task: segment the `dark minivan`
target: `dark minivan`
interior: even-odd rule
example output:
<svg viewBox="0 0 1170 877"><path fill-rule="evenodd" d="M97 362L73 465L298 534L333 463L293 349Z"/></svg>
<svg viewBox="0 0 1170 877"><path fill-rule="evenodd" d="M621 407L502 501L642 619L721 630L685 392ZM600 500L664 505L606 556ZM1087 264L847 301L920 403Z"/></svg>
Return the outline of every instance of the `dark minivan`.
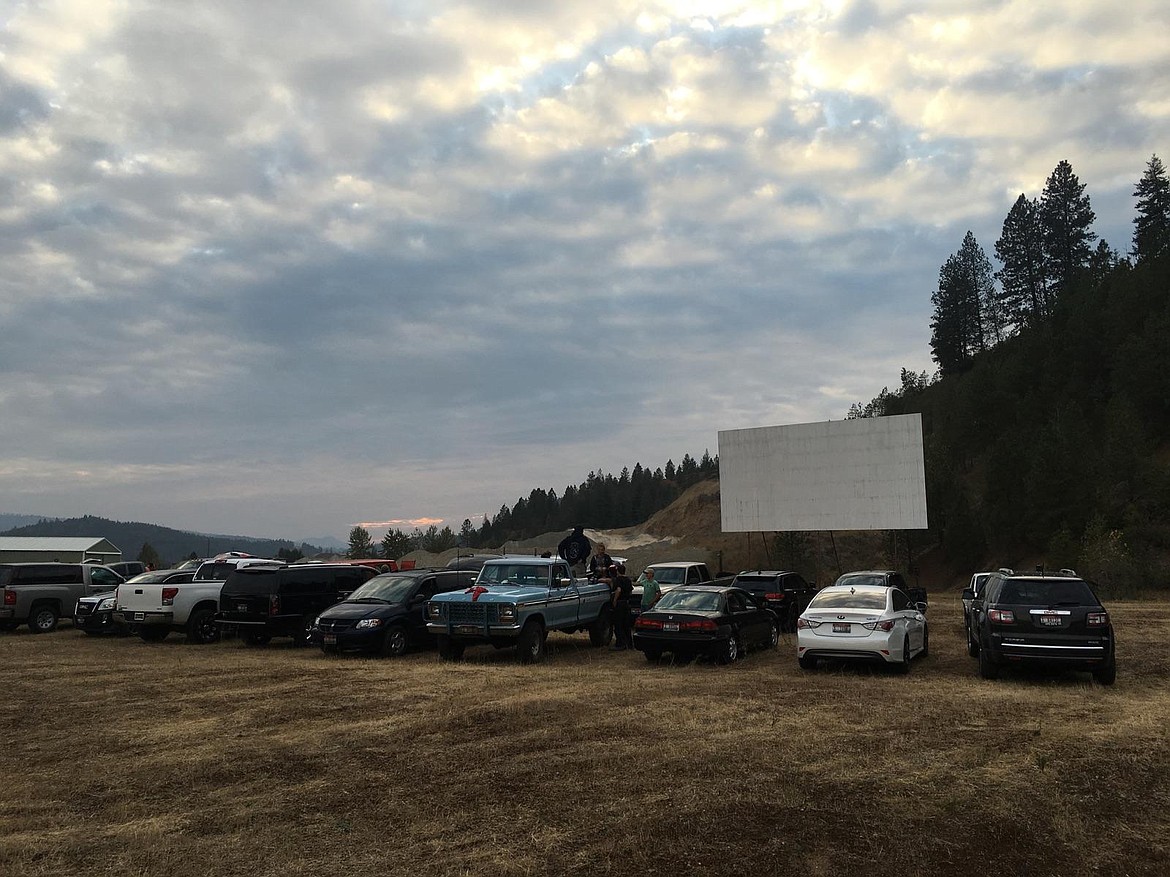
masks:
<svg viewBox="0 0 1170 877"><path fill-rule="evenodd" d="M339 563L293 565L279 568L263 567L242 568L229 573L220 593L219 611L215 616L215 623L228 630L235 629L247 645L264 645L274 636L292 637L294 645L308 645L316 617L325 609L343 599L377 573L367 566Z"/></svg>
<svg viewBox="0 0 1170 877"><path fill-rule="evenodd" d="M413 646L430 644L423 613L426 601L437 593L465 589L473 585L477 574L475 570L418 569L380 575L368 581L345 600L325 610L318 619L311 640L320 645L325 652L352 650L375 652L389 656L399 656Z"/></svg>

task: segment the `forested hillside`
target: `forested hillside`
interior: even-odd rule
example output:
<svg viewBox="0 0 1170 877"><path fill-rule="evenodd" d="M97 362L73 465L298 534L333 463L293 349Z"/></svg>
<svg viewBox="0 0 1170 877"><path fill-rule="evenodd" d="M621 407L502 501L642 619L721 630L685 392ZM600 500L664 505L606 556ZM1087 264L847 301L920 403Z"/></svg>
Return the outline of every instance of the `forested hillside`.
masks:
<svg viewBox="0 0 1170 877"><path fill-rule="evenodd" d="M939 273L932 346L941 371L935 377L903 371L901 387L851 411L851 417L922 412L931 527L948 559L967 568L1029 561L1069 567L1119 587L1165 584L1170 553L1170 185L1160 161L1154 156L1134 192L1138 205L1131 257L1119 257L1103 240L1094 249L1088 196L1063 161L1038 202L1016 201L996 248L1004 268L995 273L970 233Z"/></svg>

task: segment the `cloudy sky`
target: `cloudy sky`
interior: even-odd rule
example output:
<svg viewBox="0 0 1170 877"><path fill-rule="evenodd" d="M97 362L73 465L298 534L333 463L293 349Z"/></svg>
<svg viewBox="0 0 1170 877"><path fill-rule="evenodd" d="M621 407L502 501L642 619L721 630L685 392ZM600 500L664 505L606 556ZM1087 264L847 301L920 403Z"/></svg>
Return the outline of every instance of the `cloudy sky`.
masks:
<svg viewBox="0 0 1170 877"><path fill-rule="evenodd" d="M346 535L353 523L478 522L536 486L559 490L589 474L716 452L718 430L834 419L898 381L900 368L931 369L928 320L939 267L971 229L989 256L1014 198L1038 195L1056 163L1067 158L1093 202L1097 232L1119 251L1130 249L1135 185L1153 152L1170 160L1170 6L1165 1L1035 0L772 2L333 0L327 4L246 0L0 0L0 512L142 520L187 529L300 539Z"/></svg>

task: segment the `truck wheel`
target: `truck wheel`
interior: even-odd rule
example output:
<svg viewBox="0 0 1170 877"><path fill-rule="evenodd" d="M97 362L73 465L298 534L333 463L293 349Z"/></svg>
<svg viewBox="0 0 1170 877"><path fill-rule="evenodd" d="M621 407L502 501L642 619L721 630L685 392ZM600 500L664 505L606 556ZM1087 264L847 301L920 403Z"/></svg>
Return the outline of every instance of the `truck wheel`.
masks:
<svg viewBox="0 0 1170 877"><path fill-rule="evenodd" d="M529 620L521 631L517 645L517 651L520 662L524 664L541 663L546 657L545 631L539 621Z"/></svg>
<svg viewBox="0 0 1170 877"><path fill-rule="evenodd" d="M613 639L613 618L611 613L603 609L602 613L594 622L589 625L588 630L591 646L597 648L608 645Z"/></svg>
<svg viewBox="0 0 1170 877"><path fill-rule="evenodd" d="M395 624L390 626L385 635L381 651L382 655L388 657L398 657L405 653L409 646L409 640L406 629L401 625Z"/></svg>
<svg viewBox="0 0 1170 877"><path fill-rule="evenodd" d="M220 631L218 626L213 622L214 610L208 609L197 609L191 613L186 628L186 643L191 644L203 645L217 642L220 638Z"/></svg>
<svg viewBox="0 0 1170 877"><path fill-rule="evenodd" d="M56 627L59 619L58 613L51 603L40 603L33 606L29 617L28 626L33 633L45 633L53 631Z"/></svg>
<svg viewBox="0 0 1170 877"><path fill-rule="evenodd" d="M728 638L719 648L715 656L717 663L724 665L733 663L738 659L740 651L738 641L736 636L732 633Z"/></svg>
<svg viewBox="0 0 1170 877"><path fill-rule="evenodd" d="M464 644L455 640L450 635L438 635L437 640L437 645L440 658L447 661L457 661L461 659L465 648Z"/></svg>
<svg viewBox="0 0 1170 877"><path fill-rule="evenodd" d="M313 628L316 616L313 614L309 614L302 617L292 636L292 644L294 648L298 648L310 645Z"/></svg>
<svg viewBox="0 0 1170 877"><path fill-rule="evenodd" d="M141 639L145 642L161 642L167 637L170 631L169 627L165 625L144 625L140 627L138 632Z"/></svg>

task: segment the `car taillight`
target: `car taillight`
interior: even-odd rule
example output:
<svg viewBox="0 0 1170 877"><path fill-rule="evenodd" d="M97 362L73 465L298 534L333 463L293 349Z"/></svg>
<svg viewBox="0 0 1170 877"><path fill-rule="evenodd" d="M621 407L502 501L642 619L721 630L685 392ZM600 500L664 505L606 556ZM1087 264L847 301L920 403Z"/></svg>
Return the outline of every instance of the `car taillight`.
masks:
<svg viewBox="0 0 1170 877"><path fill-rule="evenodd" d="M782 592L778 593L766 593L764 596L766 601L780 601L784 600L786 595Z"/></svg>
<svg viewBox="0 0 1170 877"><path fill-rule="evenodd" d="M162 605L173 605L175 597L180 589L174 587L162 588Z"/></svg>
<svg viewBox="0 0 1170 877"><path fill-rule="evenodd" d="M814 629L820 626L823 622L802 618L797 618L797 629Z"/></svg>
<svg viewBox="0 0 1170 877"><path fill-rule="evenodd" d="M1089 612L1086 618L1087 626L1092 627L1107 626L1109 621L1107 612Z"/></svg>
<svg viewBox="0 0 1170 877"><path fill-rule="evenodd" d="M270 596L269 605L269 615L275 615L279 614L280 608L280 597L274 594Z"/></svg>
<svg viewBox="0 0 1170 877"><path fill-rule="evenodd" d="M868 630L879 630L887 632L891 631L895 627L895 622L892 620L885 620L883 621L878 621L862 624L862 627Z"/></svg>
<svg viewBox="0 0 1170 877"><path fill-rule="evenodd" d="M715 622L711 620L698 620L694 621L688 621L680 623L680 631L687 632L712 632L716 630L717 626Z"/></svg>
<svg viewBox="0 0 1170 877"><path fill-rule="evenodd" d="M635 629L652 630L661 630L663 626L662 620L643 618L639 617L635 623Z"/></svg>
<svg viewBox="0 0 1170 877"><path fill-rule="evenodd" d="M15 605L17 601L17 595L15 591L6 589L4 590L3 601L4 605Z"/></svg>
<svg viewBox="0 0 1170 877"><path fill-rule="evenodd" d="M1014 624L1014 613L1010 610L992 609L988 611L988 617L991 622L1001 624Z"/></svg>

